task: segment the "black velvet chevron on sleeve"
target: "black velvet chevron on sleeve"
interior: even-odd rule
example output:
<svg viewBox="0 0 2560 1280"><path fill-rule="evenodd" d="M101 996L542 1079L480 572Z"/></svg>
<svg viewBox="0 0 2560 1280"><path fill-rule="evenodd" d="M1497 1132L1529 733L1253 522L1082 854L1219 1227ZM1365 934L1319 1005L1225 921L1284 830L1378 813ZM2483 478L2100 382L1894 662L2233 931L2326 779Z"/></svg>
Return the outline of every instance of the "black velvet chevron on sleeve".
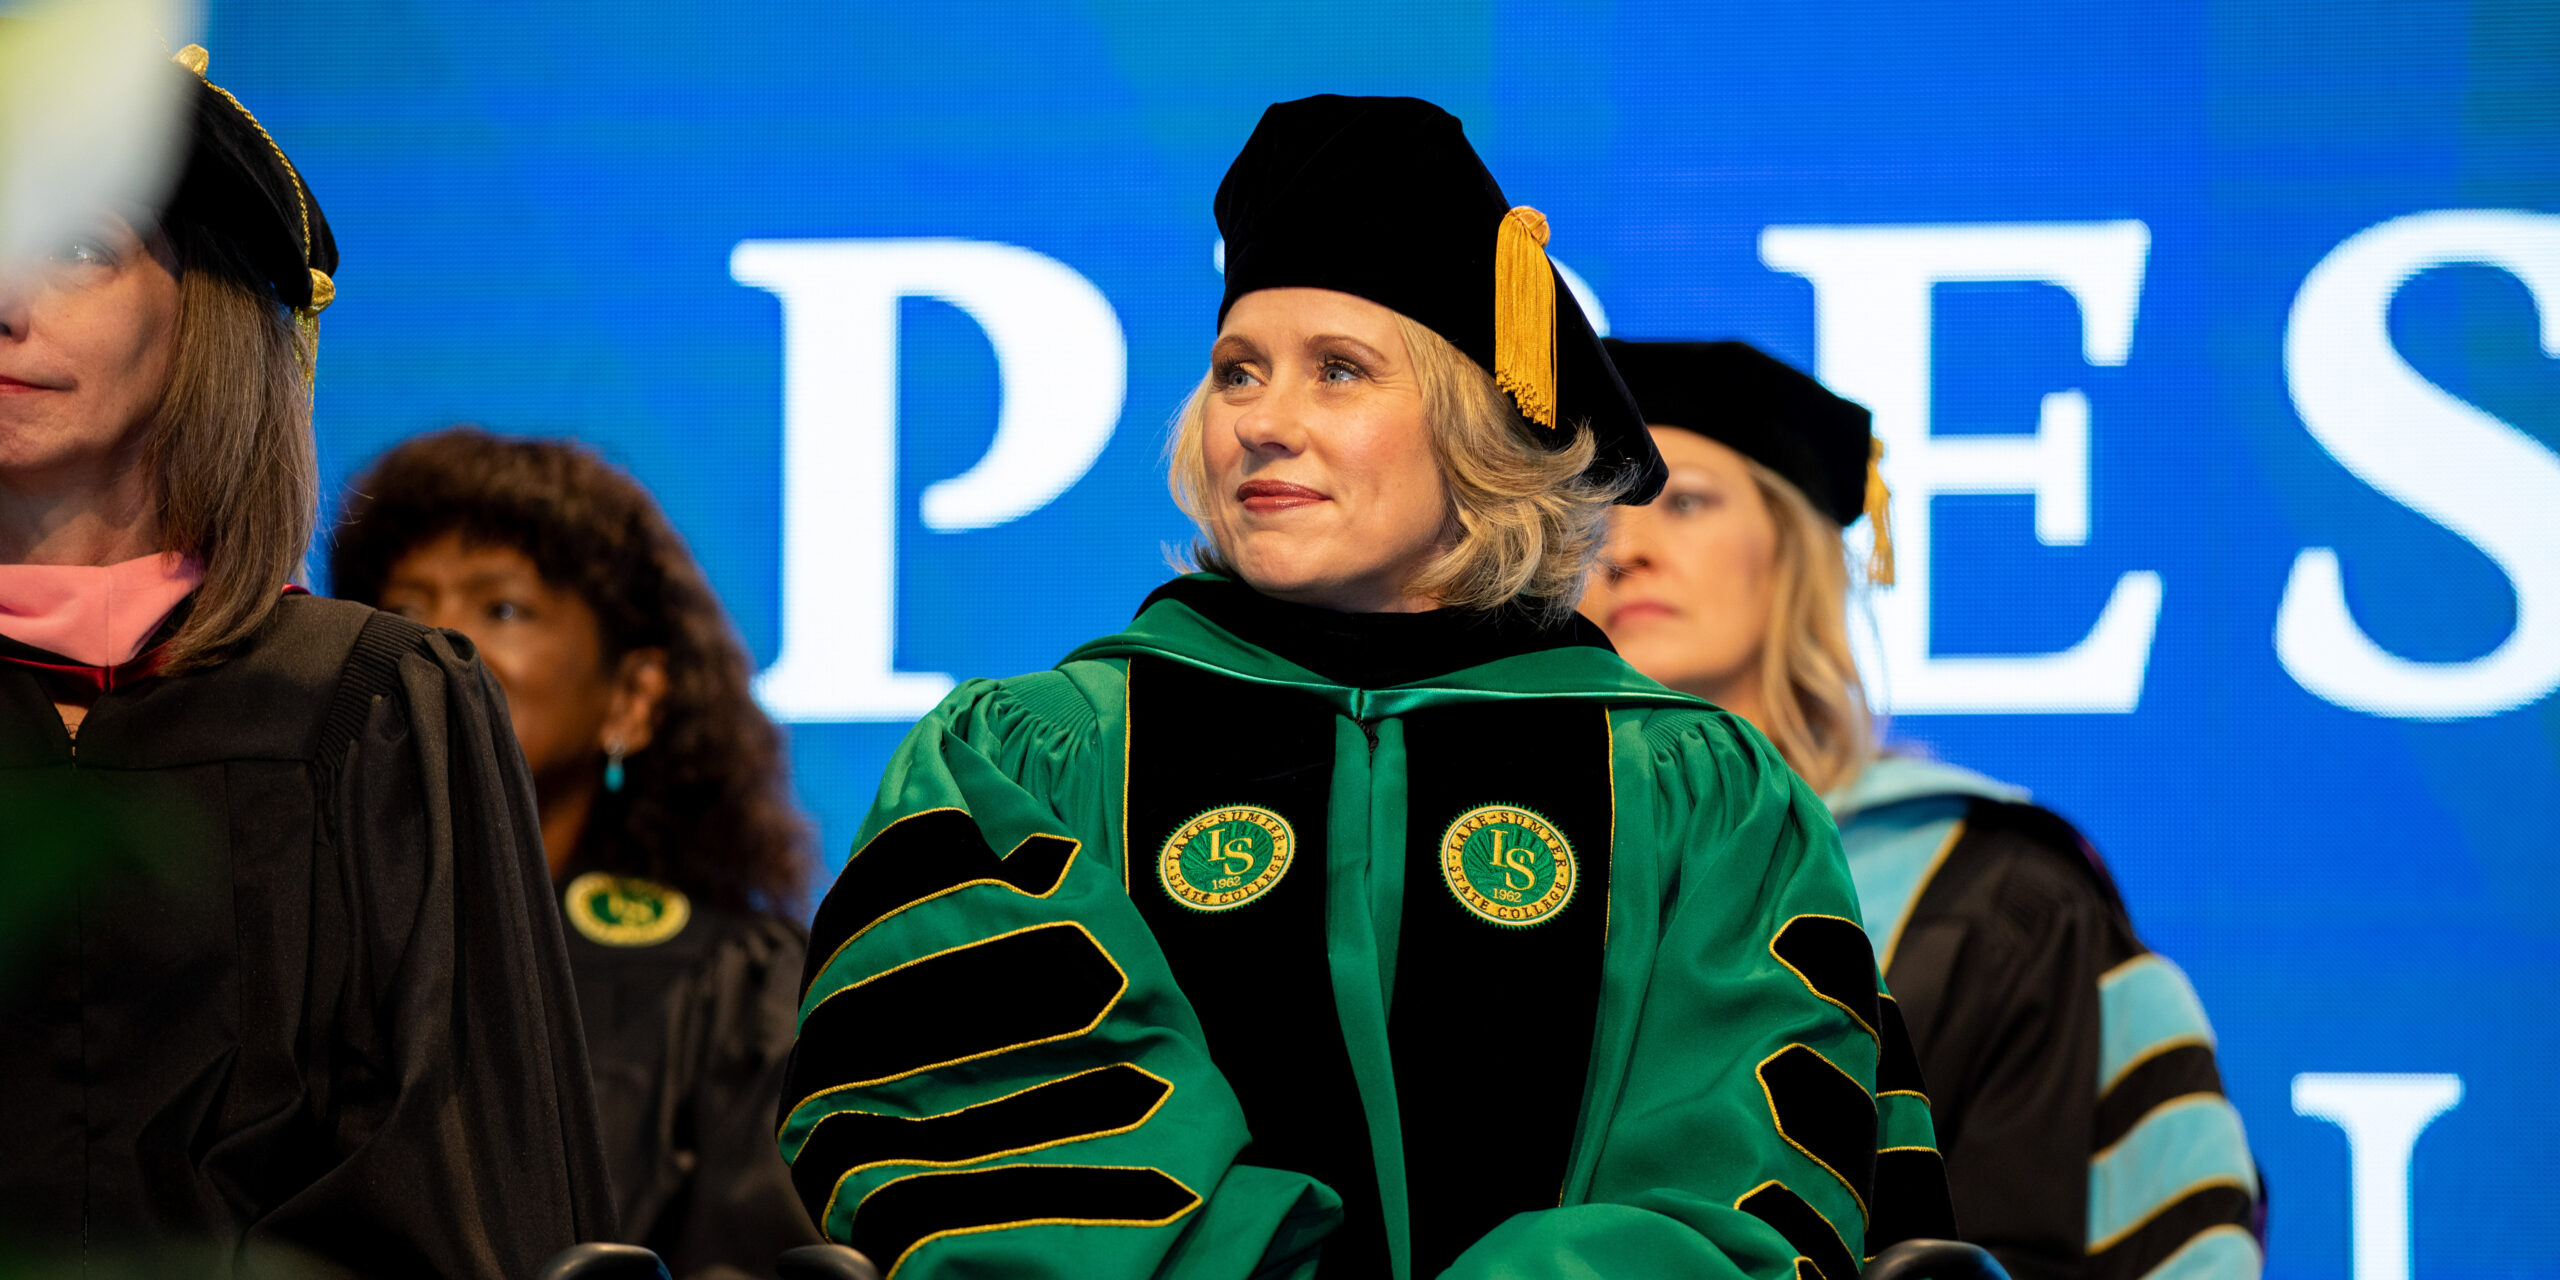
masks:
<svg viewBox="0 0 2560 1280"><path fill-rule="evenodd" d="M1128 986L1127 976L1087 931L1072 922L1038 926L929 955L826 996L805 1018L789 1071L784 1114L818 1092L848 1085L878 1083L928 1069L1081 1034L1098 1024Z"/></svg>
<svg viewBox="0 0 2560 1280"><path fill-rule="evenodd" d="M1847 1011L1871 1035L1879 1034L1877 1004L1877 972L1870 940L1860 927L1846 918L1818 915L1801 915L1790 919L1770 942L1771 954L1800 977L1816 996Z"/></svg>
<svg viewBox="0 0 2560 1280"><path fill-rule="evenodd" d="M1877 1095L1904 1093L1917 1095L1926 1100L1926 1086L1915 1048L1910 1037L1897 1000L1888 994L1877 998L1881 1018L1879 1044L1880 1054L1876 1086Z"/></svg>
<svg viewBox="0 0 2560 1280"><path fill-rule="evenodd" d="M1897 1148L1877 1153L1871 1216L1864 1244L1870 1257L1899 1242L1911 1239L1958 1239L1957 1226L1942 1158L1936 1150L1924 1148Z"/></svg>
<svg viewBox="0 0 2560 1280"><path fill-rule="evenodd" d="M791 1166L794 1184L813 1221L824 1222L836 1187L846 1173L860 1167L894 1162L933 1165L963 1164L1127 1131L1143 1123L1172 1091L1170 1082L1125 1062L1052 1081L985 1103L934 1116L910 1118L855 1111L833 1112L814 1126Z"/></svg>
<svg viewBox="0 0 2560 1280"><path fill-rule="evenodd" d="M1857 1280L1859 1264L1836 1229L1812 1206L1782 1184L1774 1181L1765 1183L1741 1199L1735 1207L1768 1223L1813 1267L1820 1280ZM1804 1273L1800 1265L1797 1274L1801 1280Z"/></svg>
<svg viewBox="0 0 2560 1280"><path fill-rule="evenodd" d="M938 1236L1039 1224L1153 1226L1175 1221L1201 1203L1197 1194L1158 1169L1056 1165L1012 1165L990 1169L916 1175L889 1183L867 1197L856 1210L849 1242L892 1275L912 1250Z"/></svg>
<svg viewBox="0 0 2560 1280"><path fill-rule="evenodd" d="M853 855L814 917L802 987L803 993L847 943L883 918L925 900L970 884L1002 884L1035 897L1055 890L1079 846L1075 839L1039 833L1022 841L1010 854L999 859L970 814L952 807L916 813L893 822Z"/></svg>
<svg viewBox="0 0 2560 1280"><path fill-rule="evenodd" d="M1774 1123L1783 1137L1848 1188L1864 1214L1876 1156L1876 1114L1874 1102L1864 1086L1806 1045L1792 1044L1762 1062L1756 1070L1772 1106Z"/></svg>

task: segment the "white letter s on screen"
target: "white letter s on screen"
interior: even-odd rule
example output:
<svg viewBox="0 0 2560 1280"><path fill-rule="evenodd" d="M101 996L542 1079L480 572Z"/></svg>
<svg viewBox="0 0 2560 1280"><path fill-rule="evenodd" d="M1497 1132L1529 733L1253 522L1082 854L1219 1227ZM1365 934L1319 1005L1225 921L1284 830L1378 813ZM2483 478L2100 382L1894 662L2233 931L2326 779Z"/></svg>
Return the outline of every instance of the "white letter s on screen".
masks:
<svg viewBox="0 0 2560 1280"><path fill-rule="evenodd" d="M2475 545L2511 581L2517 600L2515 629L2492 652L2474 659L2449 662L2410 661L2382 649L2355 622L2345 599L2339 556L2333 548L2307 548L2294 561L2278 611L2274 642L2280 662L2301 686L2333 704L2384 716L2436 721L2488 715L2524 706L2560 687L2560 459L2526 434L2429 384L2394 350L2388 333L2387 310L2400 287L2421 271L2448 265L2484 265L2514 274L2534 296L2543 354L2560 358L2560 215L2452 209L2411 215L2370 227L2338 246L2307 275L2291 310L2285 342L2286 377L2297 411L2313 437L2360 481Z"/></svg>

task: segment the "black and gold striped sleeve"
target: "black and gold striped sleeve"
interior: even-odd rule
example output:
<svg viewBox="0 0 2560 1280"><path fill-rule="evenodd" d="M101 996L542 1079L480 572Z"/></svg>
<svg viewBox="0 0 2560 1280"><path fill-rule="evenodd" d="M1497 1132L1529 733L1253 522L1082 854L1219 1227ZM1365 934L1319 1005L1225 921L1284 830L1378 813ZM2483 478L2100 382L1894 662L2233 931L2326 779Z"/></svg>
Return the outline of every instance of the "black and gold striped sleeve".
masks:
<svg viewBox="0 0 2560 1280"><path fill-rule="evenodd" d="M1882 990L1867 937L1856 922L1840 915L1796 915L1769 940L1768 951L1814 998L1845 1013L1862 1037L1847 1042L1872 1069L1866 1081L1809 1044L1791 1043L1761 1061L1755 1069L1778 1135L1850 1196L1858 1208L1863 1249L1852 1255L1841 1232L1812 1230L1826 1219L1781 1179L1765 1182L1744 1195L1734 1206L1766 1221L1802 1253L1802 1266L1831 1280L1856 1275L1859 1261L1904 1238L1953 1238L1955 1227L1918 1063L1896 1002Z"/></svg>
<svg viewBox="0 0 2560 1280"><path fill-rule="evenodd" d="M862 1249L894 1280L956 1275L1161 1277L1186 1225L1215 1208L1277 1229L1313 1185L1302 1177L1230 1177L1247 1138L1241 1109L1200 1042L1196 1021L1121 883L1107 823L1061 810L1019 781L1038 770L1068 776L1077 760L1024 761L1002 731L1001 686L971 681L912 732L892 762L877 816L818 911L776 1136L802 1203L827 1237ZM1231 1227L1216 1247L1186 1246L1184 1258L1240 1274L1269 1242ZM1108 778L1067 776L1046 786L1070 799L1104 793ZM1045 732L1025 739L1053 745L1062 735Z"/></svg>

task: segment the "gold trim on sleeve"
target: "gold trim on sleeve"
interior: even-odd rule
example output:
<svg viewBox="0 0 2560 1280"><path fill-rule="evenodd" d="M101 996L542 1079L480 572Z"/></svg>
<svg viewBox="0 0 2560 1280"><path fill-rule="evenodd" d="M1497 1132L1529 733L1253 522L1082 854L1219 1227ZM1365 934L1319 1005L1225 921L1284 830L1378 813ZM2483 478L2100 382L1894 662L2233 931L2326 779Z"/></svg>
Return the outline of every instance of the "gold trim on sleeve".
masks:
<svg viewBox="0 0 2560 1280"><path fill-rule="evenodd" d="M1192 1198L1189 1203L1170 1215L1155 1219L1093 1219L1058 1217L1026 1219L948 1229L927 1234L909 1245L884 1271L883 1280L893 1280L904 1263L925 1245L944 1238L987 1233L1030 1226L1055 1225L1152 1227L1168 1225L1193 1212L1203 1201L1194 1189L1165 1170L1153 1166L1053 1165L1037 1164L996 1166L995 1170L1032 1167L1153 1173L1171 1182ZM956 1172L926 1172L890 1180L868 1193L855 1205L854 1214L858 1218L863 1203L887 1188L909 1180L933 1177L967 1177L995 1169Z"/></svg>
<svg viewBox="0 0 2560 1280"><path fill-rule="evenodd" d="M1038 1152L1073 1143L1124 1134L1142 1127L1162 1109L1177 1089L1173 1082L1132 1062L1120 1062L1076 1072L1024 1088L981 1103L923 1117L892 1117L882 1113L851 1110L831 1112L817 1123L836 1115L862 1114L917 1123L951 1117L1103 1071L1127 1067L1165 1085L1165 1091L1139 1119L1125 1125L1024 1146L989 1152L962 1160L934 1161L909 1158L895 1158L869 1161L850 1166L837 1178L818 1220L822 1224L833 1211L844 1183L862 1171L894 1165L911 1165L932 1169L958 1168L988 1160Z"/></svg>
<svg viewBox="0 0 2560 1280"><path fill-rule="evenodd" d="M1835 1240L1839 1245L1843 1256L1853 1260L1859 1259L1861 1255L1848 1247L1837 1226L1807 1199L1795 1192L1781 1180L1772 1178L1763 1181L1735 1199L1730 1206L1735 1210L1749 1215L1749 1211L1742 1208L1743 1204L1761 1192L1773 1186L1793 1197L1814 1214L1833 1235ZM1775 1231L1777 1225L1755 1214L1751 1214L1752 1220L1762 1222ZM1820 1271L1819 1263L1813 1263L1818 1274ZM1804 1259L1810 1263L1812 1259Z"/></svg>
<svg viewBox="0 0 2560 1280"><path fill-rule="evenodd" d="M1768 1064L1798 1047L1812 1054L1857 1089L1860 1095L1872 1098L1865 1086L1859 1085L1854 1076L1842 1070L1826 1056L1808 1044L1791 1043L1761 1060L1755 1067L1754 1077L1762 1086L1774 1127L1785 1142L1828 1173L1849 1192L1860 1213L1862 1226L1872 1217L1863 1193L1840 1171L1814 1153L1786 1131L1782 1115L1763 1072Z"/></svg>
<svg viewBox="0 0 2560 1280"><path fill-rule="evenodd" d="M926 1064L878 1078L843 1082L803 1097L784 1114L785 1129L791 1116L815 1100L846 1090L874 1087L953 1065L975 1061L1024 1048L1078 1038L1093 1031L1110 1015L1131 985L1125 969L1081 922L1064 921L1035 924L918 957L830 992L819 1004L860 987L929 961L1038 930L1070 927L1082 934L1120 977L1120 984L1090 1022L1075 1030L968 1054L961 1057Z"/></svg>
<svg viewBox="0 0 2560 1280"><path fill-rule="evenodd" d="M1009 859L1034 840L1043 838L1064 840L1073 846L1050 887L1038 893L1030 893L1002 879L982 877L951 885L904 904L878 917L857 930L836 947L813 973L820 975L854 943L869 932L908 911L972 887L999 886L1031 900L1047 899L1060 890L1081 851L1081 841L1061 833L1035 832L1024 837L1004 856ZM897 820L937 812L967 812L959 809L923 810ZM804 1000L808 991L805 987L801 994ZM809 986L814 987L816 979L814 975Z"/></svg>
<svg viewBox="0 0 2560 1280"><path fill-rule="evenodd" d="M1857 930L1863 939L1867 934L1857 921L1845 917L1823 913L1801 913L1788 919L1770 938L1766 948L1774 959L1797 977L1811 994L1845 1013L1882 1048L1880 1030L1848 1005L1820 991L1810 978L1777 951L1777 942L1796 921L1807 919L1837 920Z"/></svg>

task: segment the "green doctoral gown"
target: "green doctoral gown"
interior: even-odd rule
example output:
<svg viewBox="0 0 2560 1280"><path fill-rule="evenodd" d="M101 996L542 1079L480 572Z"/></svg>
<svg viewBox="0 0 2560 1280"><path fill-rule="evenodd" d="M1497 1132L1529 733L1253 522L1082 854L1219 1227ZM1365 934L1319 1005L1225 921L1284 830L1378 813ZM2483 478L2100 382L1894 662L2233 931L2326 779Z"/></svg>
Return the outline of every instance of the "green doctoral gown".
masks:
<svg viewBox="0 0 2560 1280"><path fill-rule="evenodd" d="M813 1218L897 1277L1778 1277L1853 1280L1862 1259L1896 1239L1954 1233L1915 1058L1877 972L1827 811L1750 726L1634 673L1586 622L1543 627L1511 614L1348 615L1276 602L1232 581L1196 574L1160 589L1126 631L1082 646L1050 672L961 685L894 755L854 853L817 916L779 1139Z"/></svg>

